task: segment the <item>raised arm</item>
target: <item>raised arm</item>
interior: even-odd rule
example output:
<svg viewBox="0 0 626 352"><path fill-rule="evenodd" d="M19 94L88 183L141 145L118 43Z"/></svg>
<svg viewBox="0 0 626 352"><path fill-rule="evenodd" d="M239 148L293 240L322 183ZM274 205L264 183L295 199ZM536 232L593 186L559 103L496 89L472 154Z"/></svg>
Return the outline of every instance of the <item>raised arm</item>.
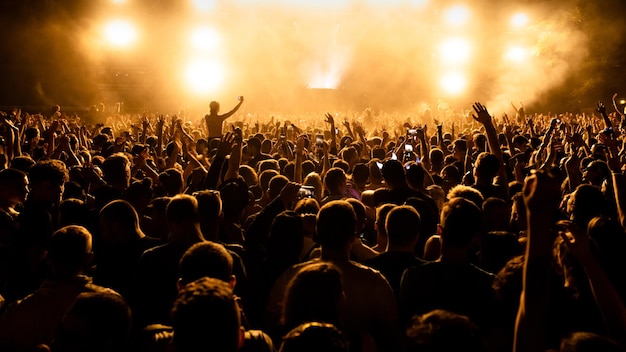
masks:
<svg viewBox="0 0 626 352"><path fill-rule="evenodd" d="M527 209L527 221L528 229L527 233L526 256L523 271L523 285L515 328L514 347L514 352L536 352L545 350L546 313L549 301L552 249L556 234L553 230L554 219L553 214L558 207L560 199L558 180L544 172L537 172L526 179L523 192L524 201Z"/></svg>
<svg viewBox="0 0 626 352"><path fill-rule="evenodd" d="M499 168L498 172L499 184L506 189L508 195L508 186L507 175L503 160L502 153L499 143L496 130L491 117L485 106L476 101L473 107L477 115L472 114L473 118L484 126L487 137L490 152L498 158L499 162Z"/></svg>
<svg viewBox="0 0 626 352"><path fill-rule="evenodd" d="M570 251L582 265L586 273L594 298L605 323L609 336L619 342L621 346L626 346L626 308L615 288L591 250L588 234L583 230L577 227L572 221L566 220L562 220L557 223L565 230L559 233Z"/></svg>
<svg viewBox="0 0 626 352"><path fill-rule="evenodd" d="M219 116L221 120L224 120L228 118L237 112L241 106L244 100L244 98L243 96L239 96L238 99L239 102L238 103L232 110L224 114L220 115Z"/></svg>

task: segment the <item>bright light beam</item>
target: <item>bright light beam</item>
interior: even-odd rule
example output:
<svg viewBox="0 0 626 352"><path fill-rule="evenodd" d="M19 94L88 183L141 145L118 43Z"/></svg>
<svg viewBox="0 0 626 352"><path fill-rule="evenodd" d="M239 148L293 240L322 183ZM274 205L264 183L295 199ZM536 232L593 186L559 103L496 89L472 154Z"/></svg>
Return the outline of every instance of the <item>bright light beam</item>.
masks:
<svg viewBox="0 0 626 352"><path fill-rule="evenodd" d="M458 95L462 93L465 89L467 85L467 80L462 74L458 73L449 73L441 77L440 81L440 85L444 92L451 95Z"/></svg>
<svg viewBox="0 0 626 352"><path fill-rule="evenodd" d="M469 8L463 5L454 5L446 10L444 13L444 22L450 26L456 27L461 26L467 23L470 17L470 12Z"/></svg>
<svg viewBox="0 0 626 352"><path fill-rule="evenodd" d="M529 50L523 47L516 46L514 47L510 47L506 52L504 56L507 60L518 63L522 63L522 62L526 61L529 56Z"/></svg>
<svg viewBox="0 0 626 352"><path fill-rule="evenodd" d="M217 60L210 60L196 59L189 62L185 68L184 77L185 85L188 91L197 94L204 94L213 93L219 89L224 82L225 78L223 66Z"/></svg>
<svg viewBox="0 0 626 352"><path fill-rule="evenodd" d="M440 57L444 63L453 64L459 64L467 62L470 56L471 49L470 48L470 43L466 40L462 38L451 38L444 41L440 44L439 49Z"/></svg>
<svg viewBox="0 0 626 352"><path fill-rule="evenodd" d="M514 28L520 29L526 27L529 21L529 19L527 15L523 13L516 13L511 17L510 21L510 25Z"/></svg>
<svg viewBox="0 0 626 352"><path fill-rule="evenodd" d="M216 7L216 0L191 0L193 6L195 10L202 12L208 12L212 10Z"/></svg>
<svg viewBox="0 0 626 352"><path fill-rule="evenodd" d="M130 46L136 42L138 38L138 33L136 29L130 22L122 20L113 20L105 24L103 34L104 34L104 38L110 45L114 47L125 48Z"/></svg>
<svg viewBox="0 0 626 352"><path fill-rule="evenodd" d="M215 49L218 47L221 41L219 34L213 29L209 27L199 27L192 31L190 36L189 41L192 47L197 50L202 51L207 51Z"/></svg>

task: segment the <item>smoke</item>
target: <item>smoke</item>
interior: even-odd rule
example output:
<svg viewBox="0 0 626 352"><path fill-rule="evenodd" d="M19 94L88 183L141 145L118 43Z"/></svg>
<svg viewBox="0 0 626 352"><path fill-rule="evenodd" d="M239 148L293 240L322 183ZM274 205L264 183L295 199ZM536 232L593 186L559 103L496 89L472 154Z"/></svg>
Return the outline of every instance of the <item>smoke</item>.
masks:
<svg viewBox="0 0 626 352"><path fill-rule="evenodd" d="M473 101L483 101L494 115L511 111L510 102L522 102L528 107L541 100L579 71L589 59L594 29L580 25L585 20L573 4L541 5L546 2L524 2L518 6L475 1L467 3L469 21L461 25L449 27L443 19L448 3L431 1L238 1L214 2L207 13L194 9L191 1L163 2L137 1L121 7L99 2L82 1L82 8L66 12L57 9L56 28L46 32L46 40L65 43L61 46L39 44L27 55L46 55L47 64L34 73L38 84L36 91L46 103L58 102L61 94L74 104L90 105L103 101L110 105L123 100L127 107L164 111L184 110L200 114L206 111L210 100L224 101L224 107L235 103L238 95L246 96L245 109L251 112L314 112L342 110L399 112L405 115L418 114L428 109L435 112L441 101L455 111L467 109ZM102 27L108 20L121 18L133 21L139 30L138 42L130 48L113 48L102 39ZM215 89L197 92L190 83L189 63L199 61L216 66L198 69L209 73L218 70L223 80L219 85L197 84ZM189 36L199 26L212 28L220 38L216 45L200 54L191 47ZM467 85L457 96L441 87L442 76L459 75L458 81ZM469 48L452 48L451 54L440 53L440 44L451 38L462 38ZM528 14L528 26L512 30L509 22L511 16L520 11ZM195 78L209 80L198 73ZM451 59L442 55L458 55Z"/></svg>

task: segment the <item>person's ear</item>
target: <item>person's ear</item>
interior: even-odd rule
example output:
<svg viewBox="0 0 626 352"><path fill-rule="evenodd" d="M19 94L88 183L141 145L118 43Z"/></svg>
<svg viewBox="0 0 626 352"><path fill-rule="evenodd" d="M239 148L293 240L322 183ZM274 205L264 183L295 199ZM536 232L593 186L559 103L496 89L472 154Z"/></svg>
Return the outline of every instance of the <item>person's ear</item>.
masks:
<svg viewBox="0 0 626 352"><path fill-rule="evenodd" d="M437 235L441 236L442 234L442 227L439 223L437 226Z"/></svg>
<svg viewBox="0 0 626 352"><path fill-rule="evenodd" d="M182 278L180 278L177 280L176 287L177 285L177 290L178 292L182 291L182 290L184 287L185 286L183 282L182 283Z"/></svg>

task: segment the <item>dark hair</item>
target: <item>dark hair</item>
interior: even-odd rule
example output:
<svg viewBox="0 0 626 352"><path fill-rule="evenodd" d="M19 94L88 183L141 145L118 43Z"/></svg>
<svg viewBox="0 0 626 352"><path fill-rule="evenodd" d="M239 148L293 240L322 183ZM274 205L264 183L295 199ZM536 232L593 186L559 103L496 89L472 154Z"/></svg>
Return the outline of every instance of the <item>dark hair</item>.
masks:
<svg viewBox="0 0 626 352"><path fill-rule="evenodd" d="M481 211L474 203L463 198L453 198L445 204L441 212L440 220L442 243L451 248L464 248L468 246L481 231L483 229L482 222L482 215Z"/></svg>
<svg viewBox="0 0 626 352"><path fill-rule="evenodd" d="M233 270L233 258L223 245L214 242L207 241L194 244L184 253L180 261L179 268L179 276L182 284L187 284L206 276L207 277L218 279L228 283L231 278Z"/></svg>
<svg viewBox="0 0 626 352"><path fill-rule="evenodd" d="M497 157L493 154L487 152L483 152L478 155L475 164L475 173L480 176L490 179L496 176L500 167L500 162Z"/></svg>
<svg viewBox="0 0 626 352"><path fill-rule="evenodd" d="M356 215L351 204L346 201L340 200L329 202L322 207L318 213L317 218L317 233L319 237L320 244L324 247L340 250L352 242L356 235Z"/></svg>
<svg viewBox="0 0 626 352"><path fill-rule="evenodd" d="M129 306L121 296L110 290L98 292L84 292L79 294L61 322L57 333L52 343L51 352L73 351L114 352L122 351L128 351L131 328L131 312ZM82 324L75 324L76 320Z"/></svg>
<svg viewBox="0 0 626 352"><path fill-rule="evenodd" d="M32 184L41 182L48 181L56 185L61 185L69 180L69 172L65 165L62 161L54 159L48 159L46 160L41 160L36 163L30 168L28 174L29 180Z"/></svg>
<svg viewBox="0 0 626 352"><path fill-rule="evenodd" d="M82 270L85 266L90 258L92 250L92 237L89 231L82 226L70 225L61 228L52 234L49 240L47 248L47 257L53 267L57 269L62 274L73 275Z"/></svg>
<svg viewBox="0 0 626 352"><path fill-rule="evenodd" d="M179 293L171 309L172 325L174 332L174 345L177 352L191 352L196 351L198 346L210 345L212 350L227 352L236 352L238 348L240 325L239 311L230 286L225 282L216 278L203 277L186 285Z"/></svg>
<svg viewBox="0 0 626 352"><path fill-rule="evenodd" d="M283 302L283 308L281 320L282 324L288 329L295 327L303 323L314 321L335 324L339 324L339 313L338 308L343 295L343 287L341 274L338 268L330 263L321 262L307 265L300 269L289 282L285 290L285 296Z"/></svg>
<svg viewBox="0 0 626 352"><path fill-rule="evenodd" d="M329 169L324 177L324 184L327 190L331 193L335 194L339 193L341 185L346 183L347 179L344 169L334 167Z"/></svg>
<svg viewBox="0 0 626 352"><path fill-rule="evenodd" d="M408 343L407 346L407 352L429 352L456 351L479 352L487 351L478 326L473 323L468 317L440 309L437 309L423 315L413 317L411 325L407 330Z"/></svg>
<svg viewBox="0 0 626 352"><path fill-rule="evenodd" d="M330 324L315 322L310 322L301 325L293 329L284 336L280 347L279 352L316 352L320 351L331 352L348 352L348 342L339 329L337 329L334 325Z"/></svg>
<svg viewBox="0 0 626 352"><path fill-rule="evenodd" d="M196 222L199 220L197 199L192 196L184 194L179 194L169 200L166 210L166 214L168 223L177 224L181 224L187 222Z"/></svg>
<svg viewBox="0 0 626 352"><path fill-rule="evenodd" d="M386 218L385 227L390 245L406 246L416 241L420 232L421 224L420 216L416 210L412 207L407 205L397 206L390 210Z"/></svg>

